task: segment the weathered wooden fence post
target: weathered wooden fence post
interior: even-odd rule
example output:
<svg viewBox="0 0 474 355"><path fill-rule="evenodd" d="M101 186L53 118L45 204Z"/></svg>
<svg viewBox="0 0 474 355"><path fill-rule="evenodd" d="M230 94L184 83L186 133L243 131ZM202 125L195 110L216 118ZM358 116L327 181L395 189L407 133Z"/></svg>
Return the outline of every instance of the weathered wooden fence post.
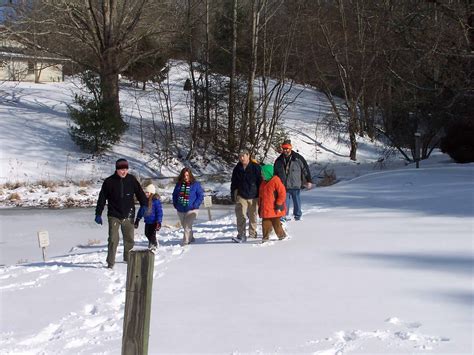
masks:
<svg viewBox="0 0 474 355"><path fill-rule="evenodd" d="M126 292L122 345L122 355L144 355L148 354L148 350L150 319L152 292L154 261L154 253L147 249L140 249L136 250L132 249L129 254L129 258L127 271Z"/></svg>

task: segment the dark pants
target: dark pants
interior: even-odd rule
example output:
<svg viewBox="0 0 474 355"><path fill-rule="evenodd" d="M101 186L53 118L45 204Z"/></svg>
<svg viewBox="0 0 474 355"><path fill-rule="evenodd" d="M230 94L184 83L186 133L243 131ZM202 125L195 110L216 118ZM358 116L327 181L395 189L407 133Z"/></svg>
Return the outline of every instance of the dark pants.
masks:
<svg viewBox="0 0 474 355"><path fill-rule="evenodd" d="M145 235L150 243L153 245L157 246L156 229L157 223L154 223L150 224L145 224Z"/></svg>
<svg viewBox="0 0 474 355"><path fill-rule="evenodd" d="M108 216L109 237L108 238L108 252L106 261L109 266L113 266L115 263L115 258L117 249L119 242L119 228L121 229L123 238L124 250L123 257L124 261L128 261L128 254L130 250L134 247L134 225L132 219L121 219L114 217Z"/></svg>

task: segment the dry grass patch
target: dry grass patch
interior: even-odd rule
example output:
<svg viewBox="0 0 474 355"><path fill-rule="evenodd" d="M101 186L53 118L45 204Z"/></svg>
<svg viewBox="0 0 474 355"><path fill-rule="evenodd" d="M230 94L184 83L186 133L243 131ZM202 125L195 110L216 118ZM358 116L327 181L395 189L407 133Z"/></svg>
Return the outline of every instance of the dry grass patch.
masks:
<svg viewBox="0 0 474 355"><path fill-rule="evenodd" d="M24 185L23 183L17 182L8 182L4 184L3 183L3 188L7 189L8 190L13 190L18 188Z"/></svg>
<svg viewBox="0 0 474 355"><path fill-rule="evenodd" d="M60 202L58 198L49 198L47 202L48 207L51 208L58 208L60 206Z"/></svg>
<svg viewBox="0 0 474 355"><path fill-rule="evenodd" d="M77 182L77 185L80 187L88 187L92 185L94 183L90 180L81 180Z"/></svg>
<svg viewBox="0 0 474 355"><path fill-rule="evenodd" d="M77 201L72 197L68 197L64 203L66 207L74 207L76 205Z"/></svg>
<svg viewBox="0 0 474 355"><path fill-rule="evenodd" d="M17 193L11 193L7 199L10 201L21 201L21 196Z"/></svg>
<svg viewBox="0 0 474 355"><path fill-rule="evenodd" d="M38 184L39 185L43 187L48 188L52 190L58 187L58 183L54 181L48 180L41 180L37 182Z"/></svg>

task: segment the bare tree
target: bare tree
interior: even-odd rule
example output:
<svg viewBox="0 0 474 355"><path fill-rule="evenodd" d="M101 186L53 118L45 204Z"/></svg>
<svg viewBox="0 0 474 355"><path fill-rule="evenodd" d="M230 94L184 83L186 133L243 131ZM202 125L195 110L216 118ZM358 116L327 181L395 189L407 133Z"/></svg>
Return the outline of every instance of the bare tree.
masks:
<svg viewBox="0 0 474 355"><path fill-rule="evenodd" d="M422 146L421 157L427 158L439 142L445 128L453 120L473 117L472 100L473 91L472 44L469 33L473 30L469 24L472 14L472 3L453 1L446 2L436 1L407 4L402 2L396 5L386 4L385 10L390 14L388 24L391 30L387 32L391 43L397 44L384 52L384 57L386 64L386 79L381 91L380 106L382 110L384 124L379 130L390 139L392 145L400 151L409 149L414 153L414 132L420 133ZM411 159L406 155L407 161Z"/></svg>
<svg viewBox="0 0 474 355"><path fill-rule="evenodd" d="M149 36L157 36L160 28L156 18L158 2L147 0L105 0L101 1L85 0L59 0L55 1L39 0L34 2L23 0L13 4L14 10L13 14L4 25L8 31L15 34L16 38L27 46L40 49L66 57L99 74L103 101L110 117L121 120L119 100L118 74L125 70L136 61L155 53L158 49L154 48L150 50L140 52L137 47L137 43Z"/></svg>

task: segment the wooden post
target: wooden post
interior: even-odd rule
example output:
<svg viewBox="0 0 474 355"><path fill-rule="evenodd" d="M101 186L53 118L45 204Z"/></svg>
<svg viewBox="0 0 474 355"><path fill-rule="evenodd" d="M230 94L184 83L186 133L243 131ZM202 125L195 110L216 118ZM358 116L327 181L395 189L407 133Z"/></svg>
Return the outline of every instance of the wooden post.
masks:
<svg viewBox="0 0 474 355"><path fill-rule="evenodd" d="M129 253L129 258L127 272L126 293L122 345L122 355L144 355L148 354L148 347L152 292L154 261L154 253L148 249L136 250L132 249Z"/></svg>

